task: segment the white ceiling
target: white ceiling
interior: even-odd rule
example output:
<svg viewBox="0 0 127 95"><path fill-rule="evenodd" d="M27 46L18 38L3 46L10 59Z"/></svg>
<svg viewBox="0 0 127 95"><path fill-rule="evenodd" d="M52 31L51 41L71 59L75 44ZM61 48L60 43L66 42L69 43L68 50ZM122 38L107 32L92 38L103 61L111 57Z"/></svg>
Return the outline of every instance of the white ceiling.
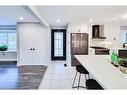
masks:
<svg viewBox="0 0 127 95"><path fill-rule="evenodd" d="M17 21L18 23L20 21L21 23L20 19L19 21L19 17L23 17L25 19L21 22L33 22L37 22L37 19L34 17L27 11L21 6L0 6L0 25L15 25Z"/></svg>
<svg viewBox="0 0 127 95"><path fill-rule="evenodd" d="M51 26L65 26L69 23L89 23L89 19L93 19L92 25L94 23L98 24L96 23L127 23L127 6L38 6L39 10L40 8L41 13L47 21ZM59 23L57 23L56 20L59 19L62 21Z"/></svg>
<svg viewBox="0 0 127 95"><path fill-rule="evenodd" d="M40 11L41 14L44 18L49 24L50 25L54 27L60 27L67 26L68 23L82 23L97 24L113 23L126 24L127 24L127 6L37 6L37 7ZM10 25L15 24L20 21L19 18L19 17L23 17L24 18L23 22L38 22L38 20L32 15L24 7L20 6L0 6L0 25ZM60 19L60 23L57 23L56 19ZM93 22L90 23L89 20L89 19L93 19Z"/></svg>

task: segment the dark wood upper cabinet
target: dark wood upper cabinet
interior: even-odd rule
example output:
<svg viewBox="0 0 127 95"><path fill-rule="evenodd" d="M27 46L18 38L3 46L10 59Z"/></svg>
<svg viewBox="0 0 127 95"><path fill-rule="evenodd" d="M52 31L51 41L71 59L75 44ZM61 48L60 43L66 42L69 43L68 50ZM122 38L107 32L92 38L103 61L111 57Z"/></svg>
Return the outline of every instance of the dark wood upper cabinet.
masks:
<svg viewBox="0 0 127 95"><path fill-rule="evenodd" d="M86 33L71 33L71 60L72 66L78 65L79 63L78 62L74 57L74 55L88 55L88 34Z"/></svg>

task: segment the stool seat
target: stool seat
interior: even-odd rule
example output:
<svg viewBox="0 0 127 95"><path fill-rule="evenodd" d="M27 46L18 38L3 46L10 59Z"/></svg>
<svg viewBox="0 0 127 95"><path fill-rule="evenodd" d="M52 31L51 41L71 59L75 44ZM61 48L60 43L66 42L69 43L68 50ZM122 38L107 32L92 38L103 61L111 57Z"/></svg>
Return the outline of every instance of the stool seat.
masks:
<svg viewBox="0 0 127 95"><path fill-rule="evenodd" d="M76 66L77 73L78 72L84 74L89 74L89 72L81 65L80 65Z"/></svg>
<svg viewBox="0 0 127 95"><path fill-rule="evenodd" d="M85 80L87 80L87 77L90 78L89 73L82 65L77 65L76 68L76 73L73 81L72 88L79 88L77 89L82 88L87 88L85 86L81 86L80 84L80 80L81 74L85 75ZM77 73L79 73L78 84L79 85L74 86L77 75ZM86 77L86 75L87 75L87 76Z"/></svg>
<svg viewBox="0 0 127 95"><path fill-rule="evenodd" d="M97 89L100 90L98 89L102 90L103 90L103 89L99 83L94 79L90 79L86 80L86 88L89 89L93 89L93 90Z"/></svg>

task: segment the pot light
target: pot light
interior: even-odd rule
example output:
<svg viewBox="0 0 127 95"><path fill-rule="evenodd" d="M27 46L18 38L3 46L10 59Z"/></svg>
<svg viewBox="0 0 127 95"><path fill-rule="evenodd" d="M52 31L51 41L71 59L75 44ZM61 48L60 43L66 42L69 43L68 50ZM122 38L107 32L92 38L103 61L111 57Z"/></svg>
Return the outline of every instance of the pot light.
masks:
<svg viewBox="0 0 127 95"><path fill-rule="evenodd" d="M57 21L58 24L60 21L60 19L55 20Z"/></svg>
<svg viewBox="0 0 127 95"><path fill-rule="evenodd" d="M23 17L19 17L19 21L20 19L21 21L25 19Z"/></svg>
<svg viewBox="0 0 127 95"><path fill-rule="evenodd" d="M89 19L89 22L93 22L93 19Z"/></svg>

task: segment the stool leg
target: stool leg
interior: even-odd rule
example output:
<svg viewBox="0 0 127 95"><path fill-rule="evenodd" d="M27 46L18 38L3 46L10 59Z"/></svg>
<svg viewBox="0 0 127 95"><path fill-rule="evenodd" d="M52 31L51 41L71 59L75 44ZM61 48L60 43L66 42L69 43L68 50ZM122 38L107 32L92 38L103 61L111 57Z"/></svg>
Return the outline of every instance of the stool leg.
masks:
<svg viewBox="0 0 127 95"><path fill-rule="evenodd" d="M73 81L72 88L74 88L75 80L76 80L77 72L76 73Z"/></svg>
<svg viewBox="0 0 127 95"><path fill-rule="evenodd" d="M78 90L80 86L80 80L81 74L80 72L78 83Z"/></svg>

